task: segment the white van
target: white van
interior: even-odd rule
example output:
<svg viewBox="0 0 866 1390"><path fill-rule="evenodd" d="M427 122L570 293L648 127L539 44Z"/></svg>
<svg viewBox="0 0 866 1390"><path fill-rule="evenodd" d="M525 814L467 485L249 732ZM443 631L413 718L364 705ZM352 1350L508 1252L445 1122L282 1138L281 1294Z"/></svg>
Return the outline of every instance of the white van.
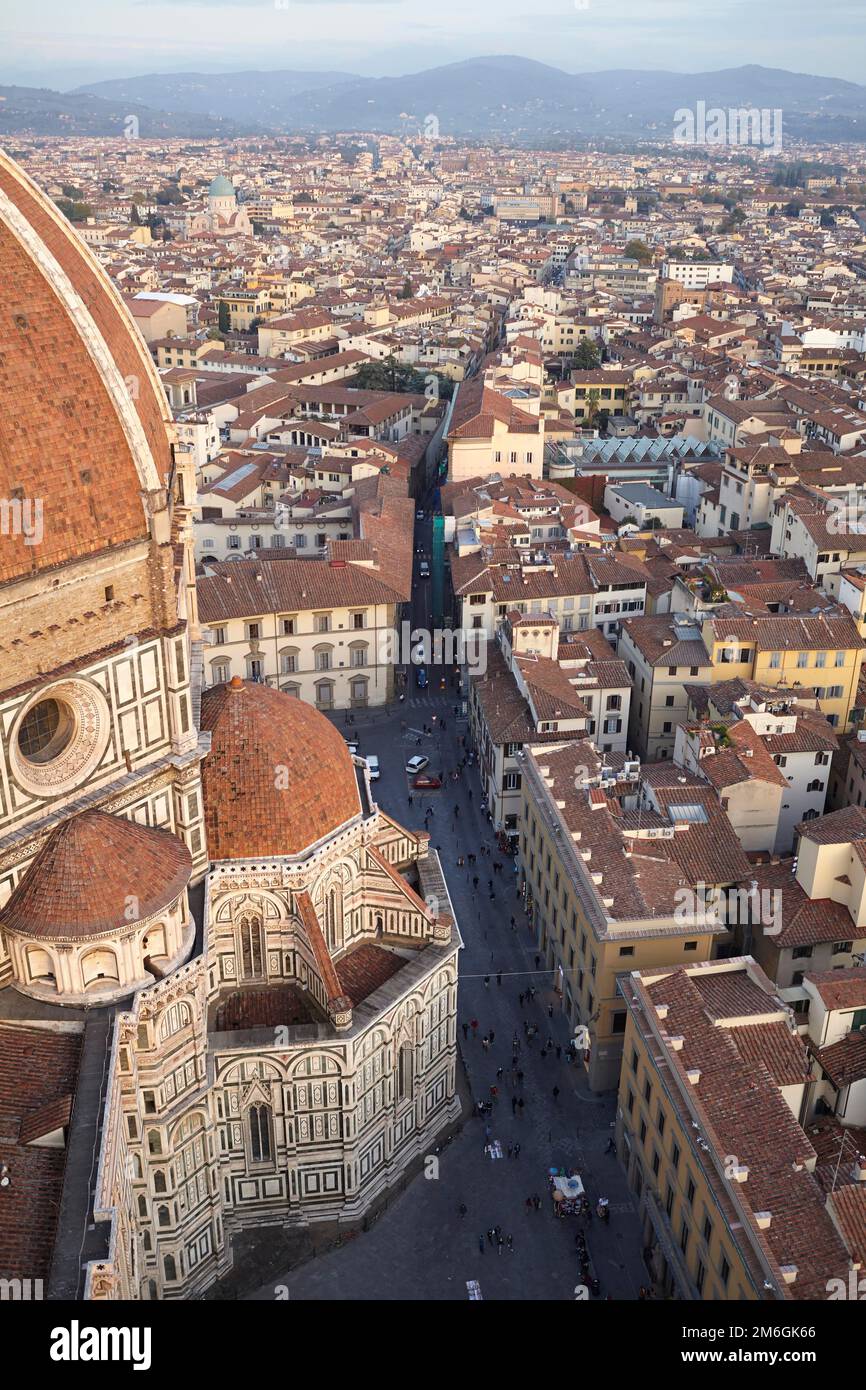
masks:
<svg viewBox="0 0 866 1390"><path fill-rule="evenodd" d="M378 780L380 776L380 769L378 755L366 755L366 762L370 779L372 781Z"/></svg>

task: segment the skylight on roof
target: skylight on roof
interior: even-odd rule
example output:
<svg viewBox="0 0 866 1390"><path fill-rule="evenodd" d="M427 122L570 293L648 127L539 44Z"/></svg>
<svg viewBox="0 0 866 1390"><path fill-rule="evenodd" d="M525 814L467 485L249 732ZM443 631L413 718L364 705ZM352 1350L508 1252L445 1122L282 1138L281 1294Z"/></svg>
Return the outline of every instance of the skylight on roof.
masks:
<svg viewBox="0 0 866 1390"><path fill-rule="evenodd" d="M257 464L245 463L235 470L226 478L221 481L218 486L223 490L229 489L245 478L257 471Z"/></svg>
<svg viewBox="0 0 866 1390"><path fill-rule="evenodd" d="M683 821L694 823L708 823L708 816L704 806L697 803L670 805L668 811L669 818L672 822Z"/></svg>

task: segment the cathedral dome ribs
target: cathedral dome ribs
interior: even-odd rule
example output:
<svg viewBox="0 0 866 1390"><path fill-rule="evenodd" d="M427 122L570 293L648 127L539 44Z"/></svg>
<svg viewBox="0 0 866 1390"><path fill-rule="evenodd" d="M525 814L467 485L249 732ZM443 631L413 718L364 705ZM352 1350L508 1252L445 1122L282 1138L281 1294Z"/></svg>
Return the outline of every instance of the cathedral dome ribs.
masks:
<svg viewBox="0 0 866 1390"><path fill-rule="evenodd" d="M209 688L202 696L201 728L211 734L211 748L202 770L207 835L211 860L297 856L335 832L362 811L356 771L346 745L338 730L316 709L280 691L235 677L230 683Z"/></svg>

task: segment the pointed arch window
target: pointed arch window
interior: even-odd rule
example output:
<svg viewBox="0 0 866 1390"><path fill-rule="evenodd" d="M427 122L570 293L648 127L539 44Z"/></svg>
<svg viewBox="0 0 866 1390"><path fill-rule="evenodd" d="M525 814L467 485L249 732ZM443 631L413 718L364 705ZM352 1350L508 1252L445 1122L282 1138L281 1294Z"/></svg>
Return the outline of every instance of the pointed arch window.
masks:
<svg viewBox="0 0 866 1390"><path fill-rule="evenodd" d="M330 951L339 948L342 943L342 897L340 887L332 883L325 892L324 909L324 921L326 942Z"/></svg>
<svg viewBox="0 0 866 1390"><path fill-rule="evenodd" d="M399 1049L397 1064L397 1101L403 1101L412 1095L414 1081L414 1052L409 1042L404 1042Z"/></svg>
<svg viewBox="0 0 866 1390"><path fill-rule="evenodd" d="M248 1121L251 1159L255 1162L269 1162L272 1156L271 1131L271 1116L270 1107L264 1104L255 1104L250 1107L248 1114Z"/></svg>
<svg viewBox="0 0 866 1390"><path fill-rule="evenodd" d="M239 922L242 970L242 978L262 978L263 972L264 947L262 921L258 915L243 915Z"/></svg>

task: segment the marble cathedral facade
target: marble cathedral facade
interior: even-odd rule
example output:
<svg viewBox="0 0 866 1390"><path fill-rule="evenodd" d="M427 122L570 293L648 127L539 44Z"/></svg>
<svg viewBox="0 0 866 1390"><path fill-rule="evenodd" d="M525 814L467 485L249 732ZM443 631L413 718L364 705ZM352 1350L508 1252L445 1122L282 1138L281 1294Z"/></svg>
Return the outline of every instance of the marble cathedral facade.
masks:
<svg viewBox="0 0 866 1390"><path fill-rule="evenodd" d="M193 463L178 447L162 383L114 288L61 214L12 161L0 152L0 409L21 424L0 455L0 828L0 1020L7 990L18 996L14 1017L41 1029L108 1010L110 1039L92 1220L106 1233L107 1257L86 1264L80 1286L86 1298L182 1298L201 1293L232 1266L232 1235L250 1225L357 1221L456 1118L456 987L460 938L438 860L425 835L405 830L376 806L366 771L323 715L280 692L236 681L203 694L190 519L195 486Z"/></svg>

